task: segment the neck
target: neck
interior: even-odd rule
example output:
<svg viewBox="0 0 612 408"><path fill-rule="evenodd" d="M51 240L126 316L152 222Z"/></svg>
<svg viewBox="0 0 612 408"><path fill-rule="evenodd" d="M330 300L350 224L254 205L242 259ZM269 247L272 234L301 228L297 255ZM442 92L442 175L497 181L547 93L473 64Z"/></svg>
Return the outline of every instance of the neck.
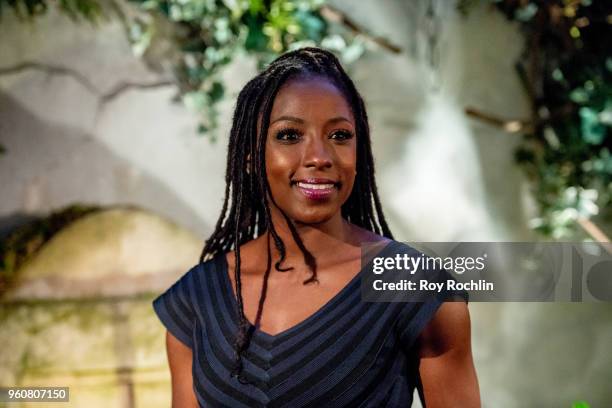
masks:
<svg viewBox="0 0 612 408"><path fill-rule="evenodd" d="M328 255L332 256L337 253L340 244L349 242L351 235L351 228L349 223L343 219L339 211L331 218L323 222L315 224L305 224L298 222L293 222L296 230L303 244L316 259L324 258ZM277 233L285 245L287 265L293 261L301 262L303 255L301 250L297 244L285 219L278 209L273 204L270 208L273 222ZM279 259L281 255L270 236L270 243L272 259Z"/></svg>

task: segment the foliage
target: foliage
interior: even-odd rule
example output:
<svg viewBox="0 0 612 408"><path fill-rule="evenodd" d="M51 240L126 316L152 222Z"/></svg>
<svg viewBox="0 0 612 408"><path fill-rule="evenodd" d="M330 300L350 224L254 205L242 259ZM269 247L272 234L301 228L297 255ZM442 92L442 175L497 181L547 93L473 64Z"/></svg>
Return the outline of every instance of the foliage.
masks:
<svg viewBox="0 0 612 408"><path fill-rule="evenodd" d="M556 238L569 237L572 233L579 217L589 218L604 209L609 211L612 200L612 2L605 0L560 1L556 0L535 0L527 1L499 0L494 3L509 19L519 23L526 36L526 47L516 67L532 103L532 125L516 154L516 159L526 170L534 186L534 193L541 211L540 217L533 221L532 226L546 235Z"/></svg>
<svg viewBox="0 0 612 408"><path fill-rule="evenodd" d="M612 201L612 48L612 1L601 0L487 0L524 30L527 45L516 67L532 103L532 118L515 157L533 182L535 196L540 208L540 216L531 223L538 231L554 238L571 236L579 217L588 218L609 208ZM165 48L164 59L169 63L184 103L202 115L199 131L213 136L217 123L217 106L227 92L222 69L241 55L254 56L259 69L282 52L306 45L319 45L335 51L348 65L362 54L364 47L361 35L353 35L324 17L324 0L130 0L135 12L123 13L115 0L60 0L56 6L74 19L83 18L94 23L107 15L107 7L116 12L125 25L135 53L143 56ZM0 14L8 7L25 19L44 14L48 7L48 0L0 0ZM479 0L460 0L457 7L464 12Z"/></svg>
<svg viewBox="0 0 612 408"><path fill-rule="evenodd" d="M249 54L255 57L259 69L285 51L308 45L319 45L337 51L345 62L351 62L360 56L363 51L362 43L356 38L349 42L322 17L320 9L323 4L322 0L302 0L298 1L276 0L267 1L259 0L133 0L140 8L149 11L148 18L135 21L130 31L135 51L141 54L154 42L160 26L159 16L173 23L172 35L175 46L181 51L174 60L174 71L179 83L183 100L187 106L205 114L199 129L202 133L217 127L217 104L224 96L226 87L221 76L223 68L241 54Z"/></svg>
<svg viewBox="0 0 612 408"><path fill-rule="evenodd" d="M96 22L99 18L103 16L103 8L99 1L95 0L58 0L57 5L60 10L74 20L78 20L83 18L92 22ZM22 19L31 19L34 17L44 15L48 10L48 5L46 0L0 0L0 17L6 7L12 8L17 16Z"/></svg>
<svg viewBox="0 0 612 408"><path fill-rule="evenodd" d="M58 232L69 224L84 216L100 210L99 206L72 205L49 214L49 216L39 219L17 228L6 236L0 239L0 296L12 285L16 278L16 273L26 260L35 253Z"/></svg>

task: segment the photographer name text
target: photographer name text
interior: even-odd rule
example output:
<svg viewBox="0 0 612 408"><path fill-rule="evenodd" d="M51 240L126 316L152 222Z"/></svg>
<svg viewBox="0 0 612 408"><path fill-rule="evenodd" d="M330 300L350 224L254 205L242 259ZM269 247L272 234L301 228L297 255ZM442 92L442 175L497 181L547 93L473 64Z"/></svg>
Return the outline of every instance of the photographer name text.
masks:
<svg viewBox="0 0 612 408"><path fill-rule="evenodd" d="M447 280L444 282L432 282L425 279L420 279L418 282L405 279L403 279L397 282L387 282L379 279L373 281L373 289L379 291L428 291L432 292L453 291L460 291L464 290L469 291L494 291L494 283L483 279L475 280L471 280L464 282L460 282L453 280Z"/></svg>

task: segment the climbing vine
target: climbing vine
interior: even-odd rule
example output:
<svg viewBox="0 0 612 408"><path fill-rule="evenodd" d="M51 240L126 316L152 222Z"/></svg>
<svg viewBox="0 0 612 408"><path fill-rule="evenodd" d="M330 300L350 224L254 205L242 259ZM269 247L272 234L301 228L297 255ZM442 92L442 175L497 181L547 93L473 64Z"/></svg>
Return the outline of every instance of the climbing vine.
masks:
<svg viewBox="0 0 612 408"><path fill-rule="evenodd" d="M546 236L559 239L571 236L579 224L596 240L606 240L606 236L591 220L596 214L609 221L612 201L612 58L612 2L605 0L460 0L457 7L464 12L480 1L486 1L522 28L526 48L515 66L531 102L531 117L524 120L506 122L489 118L509 131L524 135L515 158L529 176L540 215L530 223L534 228ZM223 68L241 55L252 55L260 68L282 52L306 45L319 45L335 51L346 64L359 59L368 40L393 52L401 51L385 40L372 37L344 15L325 4L323 0L131 0L128 6L115 0L0 0L0 17L10 8L22 19L33 19L45 13L49 7L56 7L75 20L84 19L96 24L108 18L117 18L122 21L135 53L145 58L151 55L162 56L161 64L171 72L173 80L178 86L178 98L202 115L199 132L213 137L217 122L217 107L227 90L222 77Z"/></svg>
<svg viewBox="0 0 612 408"><path fill-rule="evenodd" d="M607 240L606 234L589 220L597 214L609 222L612 199L612 2L605 0L488 0L510 20L519 24L524 34L525 48L515 67L531 103L531 117L524 121L497 122L509 131L523 134L522 142L515 155L517 161L525 170L533 187L533 192L539 206L540 215L532 221L532 226L546 236L559 239L573 236L577 225L581 225L595 240ZM460 10L466 11L475 1L469 0L459 2Z"/></svg>

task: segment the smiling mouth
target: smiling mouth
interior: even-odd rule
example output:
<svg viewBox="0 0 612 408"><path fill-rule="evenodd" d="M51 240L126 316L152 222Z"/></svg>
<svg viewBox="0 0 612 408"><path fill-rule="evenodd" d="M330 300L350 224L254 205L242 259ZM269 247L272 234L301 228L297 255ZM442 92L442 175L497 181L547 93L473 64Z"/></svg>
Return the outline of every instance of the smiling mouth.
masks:
<svg viewBox="0 0 612 408"><path fill-rule="evenodd" d="M297 186L301 188L311 189L318 190L331 189L335 187L335 183L309 183L303 182L299 181L301 182L297 182Z"/></svg>
<svg viewBox="0 0 612 408"><path fill-rule="evenodd" d="M306 198L311 200L320 201L329 199L340 186L341 183L326 179L309 179L305 180L292 181L291 185L295 185L300 193Z"/></svg>

